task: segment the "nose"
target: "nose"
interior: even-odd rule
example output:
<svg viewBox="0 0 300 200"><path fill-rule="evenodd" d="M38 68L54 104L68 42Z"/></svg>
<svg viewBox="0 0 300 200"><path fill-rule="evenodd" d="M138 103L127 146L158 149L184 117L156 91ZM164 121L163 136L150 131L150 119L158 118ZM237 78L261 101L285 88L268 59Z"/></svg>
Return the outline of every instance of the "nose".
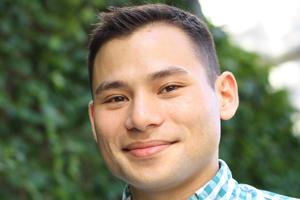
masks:
<svg viewBox="0 0 300 200"><path fill-rule="evenodd" d="M150 128L156 127L160 126L163 122L164 121L163 112L159 103L159 100L154 97L150 97L145 95L139 95L134 98L130 107L128 111L128 116L125 123L127 130L133 130L141 132L147 131Z"/></svg>

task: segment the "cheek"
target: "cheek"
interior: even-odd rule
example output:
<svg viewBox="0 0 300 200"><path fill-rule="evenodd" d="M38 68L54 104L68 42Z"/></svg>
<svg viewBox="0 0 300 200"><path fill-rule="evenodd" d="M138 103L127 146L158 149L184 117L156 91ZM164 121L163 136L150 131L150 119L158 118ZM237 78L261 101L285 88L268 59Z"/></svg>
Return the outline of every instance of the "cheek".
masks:
<svg viewBox="0 0 300 200"><path fill-rule="evenodd" d="M166 105L168 112L169 117L177 124L179 125L180 124L187 127L193 127L195 123L199 123L204 120L203 117L205 117L205 110L201 107L203 107L203 103L198 99L201 99L194 95L184 95L172 100L172 102L167 105Z"/></svg>
<svg viewBox="0 0 300 200"><path fill-rule="evenodd" d="M117 112L106 112L99 109L95 111L95 128L97 136L99 142L99 146L102 153L103 154L112 154L115 150L113 149L118 149L120 138L124 129L121 115L116 113Z"/></svg>
<svg viewBox="0 0 300 200"><path fill-rule="evenodd" d="M217 144L219 140L220 128L220 120L218 111L218 107L216 99L212 94L210 99L208 96L204 96L194 91L189 93L192 95L188 95L179 98L168 108L170 117L174 124L184 132L182 135L186 141L190 144L192 148L196 148L213 145Z"/></svg>
<svg viewBox="0 0 300 200"><path fill-rule="evenodd" d="M115 112L111 111L104 111L101 109L95 111L95 127L97 131L97 135L98 135L101 137L108 138L106 139L114 137L119 131L118 131L123 123L122 122L122 118L120 114L120 113Z"/></svg>
<svg viewBox="0 0 300 200"><path fill-rule="evenodd" d="M120 148L120 142L122 139L122 134L124 131L123 125L122 121L121 116L120 114L116 115L116 113L112 112L107 112L103 111L99 110L95 110L95 128L97 136L98 142L98 146L102 155L103 158L111 172L115 174L119 169L118 166L118 161L117 159L119 154Z"/></svg>

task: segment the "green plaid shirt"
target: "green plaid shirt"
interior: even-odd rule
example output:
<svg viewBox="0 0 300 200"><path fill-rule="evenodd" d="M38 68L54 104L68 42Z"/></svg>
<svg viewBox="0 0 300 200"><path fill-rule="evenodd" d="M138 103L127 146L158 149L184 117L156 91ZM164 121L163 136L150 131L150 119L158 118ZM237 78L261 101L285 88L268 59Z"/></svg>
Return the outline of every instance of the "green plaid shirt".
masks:
<svg viewBox="0 0 300 200"><path fill-rule="evenodd" d="M202 200L206 199L211 200L231 200L235 199L242 200L297 200L294 198L284 196L270 192L257 189L249 185L244 184L240 184L235 180L232 177L231 171L227 165L224 161L220 160L220 168L216 175L206 184L198 190L191 196L187 200ZM122 200L132 200L128 185L126 186L123 195Z"/></svg>

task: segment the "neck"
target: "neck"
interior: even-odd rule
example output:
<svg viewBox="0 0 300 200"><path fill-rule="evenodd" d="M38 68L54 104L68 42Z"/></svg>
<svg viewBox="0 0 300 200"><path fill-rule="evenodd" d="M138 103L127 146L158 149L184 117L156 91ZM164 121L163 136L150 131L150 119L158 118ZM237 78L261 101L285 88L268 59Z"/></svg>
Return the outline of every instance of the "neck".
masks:
<svg viewBox="0 0 300 200"><path fill-rule="evenodd" d="M133 199L134 200L161 200L172 199L185 200L192 195L199 189L212 179L218 171L219 167L218 159L213 159L208 165L200 169L198 173L191 177L187 179L183 182L179 184L174 187L163 190L154 190L156 191L150 190L152 191L143 190L137 189L139 188L130 187Z"/></svg>

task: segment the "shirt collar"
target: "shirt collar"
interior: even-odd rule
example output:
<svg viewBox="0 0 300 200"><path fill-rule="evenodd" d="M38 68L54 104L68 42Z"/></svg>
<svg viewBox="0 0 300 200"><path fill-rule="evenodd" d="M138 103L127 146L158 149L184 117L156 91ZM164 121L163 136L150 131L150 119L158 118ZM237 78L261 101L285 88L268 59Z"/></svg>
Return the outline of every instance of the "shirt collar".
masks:
<svg viewBox="0 0 300 200"><path fill-rule="evenodd" d="M222 195L222 193L226 193L223 186L226 184L229 184L229 181L233 180L231 172L229 168L226 163L222 160L219 160L219 165L220 167L217 173L212 179L199 189L191 196L190 196L188 200L192 200L205 199L209 197L210 199L214 199L214 197ZM132 200L131 197L130 191L128 185L124 189L123 193L122 200ZM236 183L232 183L230 184L234 184Z"/></svg>

